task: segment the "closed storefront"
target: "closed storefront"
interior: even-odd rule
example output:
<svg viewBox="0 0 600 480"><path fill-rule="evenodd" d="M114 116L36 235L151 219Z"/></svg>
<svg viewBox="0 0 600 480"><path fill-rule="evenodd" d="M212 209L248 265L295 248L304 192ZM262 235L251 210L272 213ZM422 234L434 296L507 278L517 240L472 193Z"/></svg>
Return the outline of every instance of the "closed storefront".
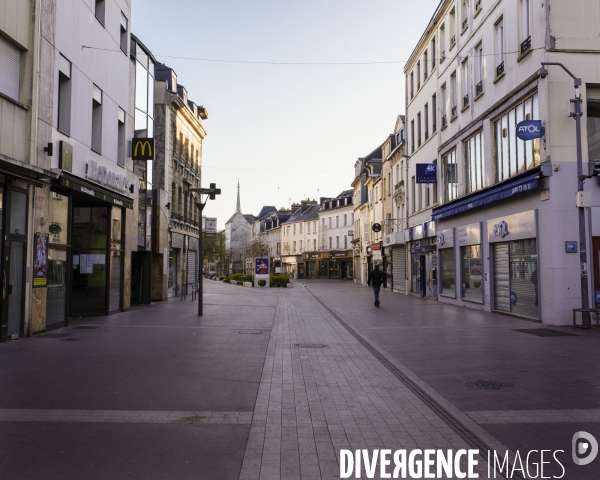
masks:
<svg viewBox="0 0 600 480"><path fill-rule="evenodd" d="M406 253L404 232L392 232L384 236L383 245L391 251L390 257L391 261L391 265L388 271L388 286L395 291L406 293Z"/></svg>
<svg viewBox="0 0 600 480"><path fill-rule="evenodd" d="M456 278L455 259L454 236L454 228L440 231L437 236L437 243L439 262L438 260L440 275L439 273L438 285L440 295L451 298L456 298Z"/></svg>
<svg viewBox="0 0 600 480"><path fill-rule="evenodd" d="M461 281L461 287L460 291L462 300L484 304L483 287L484 280L481 241L481 223L478 222L467 225L459 226L457 230L457 242L459 246Z"/></svg>
<svg viewBox="0 0 600 480"><path fill-rule="evenodd" d="M488 236L493 255L493 291L494 309L500 311L535 319L539 319L539 292L536 211L532 211L506 216L488 221Z"/></svg>
<svg viewBox="0 0 600 480"><path fill-rule="evenodd" d="M197 251L188 250L187 261L187 284L196 284L197 280L196 272L197 268Z"/></svg>

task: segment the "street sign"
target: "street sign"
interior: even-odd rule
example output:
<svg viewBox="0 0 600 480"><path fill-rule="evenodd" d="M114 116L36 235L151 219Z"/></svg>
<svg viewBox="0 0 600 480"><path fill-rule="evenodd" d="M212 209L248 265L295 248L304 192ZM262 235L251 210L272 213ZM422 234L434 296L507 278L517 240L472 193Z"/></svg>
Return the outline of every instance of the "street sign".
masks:
<svg viewBox="0 0 600 480"><path fill-rule="evenodd" d="M217 232L217 218L212 218L206 217L205 220L205 233L210 234L216 234Z"/></svg>
<svg viewBox="0 0 600 480"><path fill-rule="evenodd" d="M374 223L372 226L372 231L378 233L376 232L380 232L382 228L380 223Z"/></svg>
<svg viewBox="0 0 600 480"><path fill-rule="evenodd" d="M416 164L416 183L437 183L436 164Z"/></svg>
<svg viewBox="0 0 600 480"><path fill-rule="evenodd" d="M518 123L516 127L516 134L518 138L525 141L530 140L537 138L541 138L543 136L543 132L542 121L538 120L531 120L527 121L523 121Z"/></svg>

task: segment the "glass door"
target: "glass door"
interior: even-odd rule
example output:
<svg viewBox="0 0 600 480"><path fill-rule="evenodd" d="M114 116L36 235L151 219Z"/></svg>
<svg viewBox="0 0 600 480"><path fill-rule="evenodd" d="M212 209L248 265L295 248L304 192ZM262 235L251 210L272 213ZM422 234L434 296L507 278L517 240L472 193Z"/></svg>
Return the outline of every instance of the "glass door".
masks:
<svg viewBox="0 0 600 480"><path fill-rule="evenodd" d="M11 241L10 244L8 284L8 337L19 335L22 331L23 285L23 277L24 247L25 243L21 241Z"/></svg>

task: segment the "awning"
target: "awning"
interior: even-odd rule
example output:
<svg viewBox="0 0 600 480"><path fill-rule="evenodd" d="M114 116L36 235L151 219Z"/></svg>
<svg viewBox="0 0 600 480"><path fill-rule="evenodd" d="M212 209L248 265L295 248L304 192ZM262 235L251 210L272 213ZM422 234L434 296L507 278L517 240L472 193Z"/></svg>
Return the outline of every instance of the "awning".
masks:
<svg viewBox="0 0 600 480"><path fill-rule="evenodd" d="M537 170L526 175L514 180L492 187L484 191L478 192L433 210L432 215L432 220L437 220L461 213L486 204L535 189L538 185L538 180L541 175L541 171Z"/></svg>
<svg viewBox="0 0 600 480"><path fill-rule="evenodd" d="M86 181L77 177L75 177L63 171L60 177L60 183L64 186L76 191L99 199L106 202L122 207L133 209L133 200L127 197Z"/></svg>
<svg viewBox="0 0 600 480"><path fill-rule="evenodd" d="M50 180L58 178L57 174L51 171L13 159L4 155L0 155L0 173L18 179L35 186L41 187L50 185Z"/></svg>

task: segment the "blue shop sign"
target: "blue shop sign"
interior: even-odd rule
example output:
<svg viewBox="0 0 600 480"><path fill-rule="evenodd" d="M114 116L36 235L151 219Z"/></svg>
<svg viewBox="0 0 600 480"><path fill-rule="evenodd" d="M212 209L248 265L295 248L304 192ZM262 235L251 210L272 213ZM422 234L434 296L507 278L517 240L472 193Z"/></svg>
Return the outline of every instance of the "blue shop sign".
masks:
<svg viewBox="0 0 600 480"><path fill-rule="evenodd" d="M542 121L538 120L531 120L529 121L522 121L517 124L516 129L516 134L518 138L525 141L543 137L543 132Z"/></svg>
<svg viewBox="0 0 600 480"><path fill-rule="evenodd" d="M416 164L416 183L437 183L436 164Z"/></svg>

